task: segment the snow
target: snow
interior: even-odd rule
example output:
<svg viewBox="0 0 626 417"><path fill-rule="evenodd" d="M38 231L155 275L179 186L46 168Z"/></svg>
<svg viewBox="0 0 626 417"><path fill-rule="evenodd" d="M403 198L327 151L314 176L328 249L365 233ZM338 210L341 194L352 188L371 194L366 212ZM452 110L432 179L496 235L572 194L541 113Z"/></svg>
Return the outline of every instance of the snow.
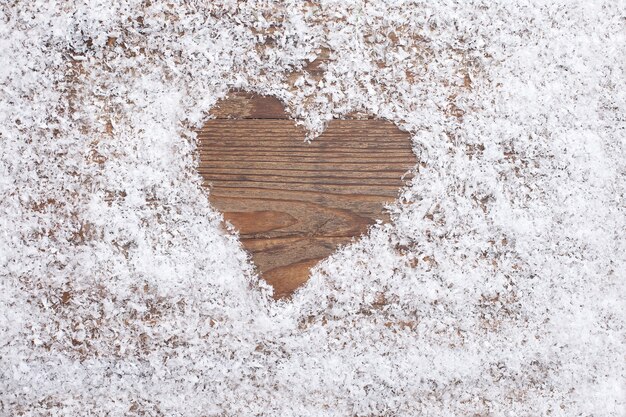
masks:
<svg viewBox="0 0 626 417"><path fill-rule="evenodd" d="M625 325L625 219L626 3L622 1L421 2L320 1L316 7L302 1L194 2L117 1L43 2L32 0L0 5L0 414L4 415L333 416L366 415L626 416ZM276 95L315 138L331 118L362 110L390 120L411 133L418 160L417 175L390 208L394 222L373 227L368 235L341 249L314 269L312 278L290 302L272 302L268 285L259 280L235 236L222 232L219 213L210 206L196 169L194 129L202 125L211 107L233 87ZM320 83L300 70L324 47L333 57ZM303 81L293 82L288 75L299 71Z"/></svg>

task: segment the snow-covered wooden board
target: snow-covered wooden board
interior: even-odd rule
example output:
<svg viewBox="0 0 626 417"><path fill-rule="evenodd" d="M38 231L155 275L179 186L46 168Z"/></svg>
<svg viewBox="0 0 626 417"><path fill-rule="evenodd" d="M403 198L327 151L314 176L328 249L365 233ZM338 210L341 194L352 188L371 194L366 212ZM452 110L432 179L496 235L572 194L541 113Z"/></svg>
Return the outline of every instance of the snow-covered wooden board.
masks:
<svg viewBox="0 0 626 417"><path fill-rule="evenodd" d="M626 243L624 119L626 114L624 0L529 2L380 1L196 1L43 2L23 0L0 4L0 83L0 416L344 416L625 416ZM322 134L328 122L360 112L392 121L410 134L416 158L415 177L393 201L393 221L342 247L311 270L309 281L287 300L273 301L236 236L227 233L199 173L196 133L210 116L229 111L221 98L236 87L279 97L311 138ZM289 121L243 95L243 119ZM253 215L257 226L274 219Z"/></svg>

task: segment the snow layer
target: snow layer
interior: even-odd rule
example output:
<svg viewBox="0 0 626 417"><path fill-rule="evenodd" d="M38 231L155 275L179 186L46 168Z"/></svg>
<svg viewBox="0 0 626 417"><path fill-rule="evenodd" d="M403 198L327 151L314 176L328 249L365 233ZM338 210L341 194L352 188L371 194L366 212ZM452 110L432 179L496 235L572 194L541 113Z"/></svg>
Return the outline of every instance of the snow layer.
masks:
<svg viewBox="0 0 626 417"><path fill-rule="evenodd" d="M0 415L323 416L625 416L625 259L626 93L624 60L626 13L625 1L403 1L237 2L71 1L4 1L0 8ZM211 107L233 87L277 95L314 137L329 119L358 110L392 120L411 133L419 161L416 177L392 206L394 222L374 227L367 237L341 249L316 269L310 282L289 302L273 303L268 286L258 280L237 239L220 231L220 214L210 207L196 167L194 128L200 127ZM325 48L332 58L321 81L301 70Z"/></svg>

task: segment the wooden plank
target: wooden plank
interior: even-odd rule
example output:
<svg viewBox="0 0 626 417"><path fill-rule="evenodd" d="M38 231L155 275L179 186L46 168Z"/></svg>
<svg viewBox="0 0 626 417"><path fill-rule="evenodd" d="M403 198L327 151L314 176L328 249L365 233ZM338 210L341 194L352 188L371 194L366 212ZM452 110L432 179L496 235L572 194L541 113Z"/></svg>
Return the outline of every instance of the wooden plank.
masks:
<svg viewBox="0 0 626 417"><path fill-rule="evenodd" d="M215 119L289 119L288 115L285 113L283 103L275 97L259 95L254 93L243 91L233 91L229 96L224 99L219 101L210 113ZM306 73L314 79L319 81L322 77L325 71L326 66L330 60L330 50L326 48L322 48L315 59L310 62L305 63L302 69L291 74L289 78L293 81L305 73Z"/></svg>
<svg viewBox="0 0 626 417"><path fill-rule="evenodd" d="M284 106L277 98L269 96L263 96L252 93L241 91L237 91L232 93L225 99L218 101L215 107L211 110L210 114L217 119L289 119L284 110Z"/></svg>
<svg viewBox="0 0 626 417"><path fill-rule="evenodd" d="M210 188L210 201L239 232L242 244L250 254L261 276L274 287L276 298L288 296L307 280L311 267L331 254L338 247L361 235L377 220L388 221L383 209L385 203L393 202L404 183L403 176L415 166L417 161L412 151L409 135L387 121L371 119L332 121L323 135L310 143L304 142L304 132L287 119L281 103L273 98L238 92L222 102L213 115L221 118L209 120L198 133L199 171Z"/></svg>

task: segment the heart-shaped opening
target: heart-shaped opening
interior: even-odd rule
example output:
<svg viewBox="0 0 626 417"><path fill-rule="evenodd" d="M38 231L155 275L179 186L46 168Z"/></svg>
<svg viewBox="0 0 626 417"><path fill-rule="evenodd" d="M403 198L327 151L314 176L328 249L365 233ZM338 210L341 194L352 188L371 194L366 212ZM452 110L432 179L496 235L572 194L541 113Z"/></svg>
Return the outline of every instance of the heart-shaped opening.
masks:
<svg viewBox="0 0 626 417"><path fill-rule="evenodd" d="M199 132L199 171L210 188L210 201L238 231L244 248L249 252L261 277L274 287L274 298L288 297L308 279L310 268L355 237L362 235L378 220L389 221L384 206L397 198L405 176L416 164L409 135L390 122L377 119L361 119L333 120L321 136L309 143L304 141L305 132L294 124L285 112L283 104L275 98L237 91L217 104L212 113L215 118L208 121Z"/></svg>

